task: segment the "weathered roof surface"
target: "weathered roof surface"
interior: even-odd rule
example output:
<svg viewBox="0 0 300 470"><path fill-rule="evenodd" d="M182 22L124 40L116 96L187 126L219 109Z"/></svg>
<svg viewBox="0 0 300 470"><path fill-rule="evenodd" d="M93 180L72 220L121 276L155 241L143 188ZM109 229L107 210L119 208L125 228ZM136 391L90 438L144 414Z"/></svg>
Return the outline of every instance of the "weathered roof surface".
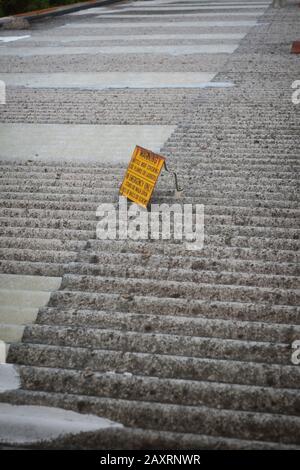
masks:
<svg viewBox="0 0 300 470"><path fill-rule="evenodd" d="M160 151L178 172L184 191L181 203L205 204L205 245L201 251L188 251L180 244L167 241L102 241L96 239L96 209L101 202L116 202L126 164L113 164L39 161L2 162L0 204L3 227L0 240L1 272L9 274L63 277L60 288L52 292L49 302L40 309L35 323L26 326L22 341L11 344L7 361L19 365L22 388L2 394L2 401L14 404L48 406L94 414L125 425L123 429L111 429L53 441L52 447L72 446L86 448L299 448L300 425L299 404L300 367L291 363L292 341L300 339L299 312L299 212L297 199L299 156L299 106L291 103L292 85L299 71L299 59L290 52L291 42L299 36L300 9L290 4L286 9L268 9L231 55L152 56L148 55L46 56L35 58L1 57L3 72L35 72L64 71L186 71L219 71L213 81L234 83L235 87L215 89L81 90L16 88L8 91L8 103L1 110L1 122L121 125L174 125L174 131ZM163 173L152 201L174 203L171 177ZM32 32L37 35L61 24L58 19ZM76 22L99 21L78 15L66 22ZM92 32L82 25L84 35Z"/></svg>

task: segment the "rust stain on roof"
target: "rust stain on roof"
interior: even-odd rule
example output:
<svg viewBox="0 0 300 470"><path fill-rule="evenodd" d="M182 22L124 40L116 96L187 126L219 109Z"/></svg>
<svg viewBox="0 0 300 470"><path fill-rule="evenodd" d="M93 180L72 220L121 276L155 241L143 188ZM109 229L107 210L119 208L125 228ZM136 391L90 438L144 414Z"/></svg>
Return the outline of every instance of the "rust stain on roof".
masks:
<svg viewBox="0 0 300 470"><path fill-rule="evenodd" d="M300 41L294 41L292 44L292 46L291 53L300 54Z"/></svg>

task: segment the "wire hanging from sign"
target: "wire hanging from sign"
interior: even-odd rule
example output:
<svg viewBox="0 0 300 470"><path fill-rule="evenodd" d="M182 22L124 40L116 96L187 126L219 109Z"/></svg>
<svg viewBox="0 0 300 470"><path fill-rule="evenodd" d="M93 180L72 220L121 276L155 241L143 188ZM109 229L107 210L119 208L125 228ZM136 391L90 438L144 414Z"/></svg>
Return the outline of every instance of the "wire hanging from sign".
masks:
<svg viewBox="0 0 300 470"><path fill-rule="evenodd" d="M136 146L133 153L121 186L120 191L121 195L138 204L147 209L147 207L152 195L156 183L161 172L163 166L167 172L173 174L175 182L175 198L179 198L183 190L183 189L179 187L177 173L168 169L166 162L166 158L142 147Z"/></svg>
<svg viewBox="0 0 300 470"><path fill-rule="evenodd" d="M166 171L172 174L173 174L175 183L175 197L179 197L183 191L183 190L184 189L179 187L177 173L175 171L169 170L167 166L166 161L164 163L164 167Z"/></svg>

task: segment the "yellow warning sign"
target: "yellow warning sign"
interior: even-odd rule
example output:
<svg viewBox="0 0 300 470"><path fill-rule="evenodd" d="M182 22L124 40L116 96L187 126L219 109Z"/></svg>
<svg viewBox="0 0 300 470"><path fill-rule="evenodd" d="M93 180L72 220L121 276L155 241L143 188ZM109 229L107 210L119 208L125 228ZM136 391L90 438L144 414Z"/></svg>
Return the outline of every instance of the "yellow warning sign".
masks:
<svg viewBox="0 0 300 470"><path fill-rule="evenodd" d="M122 183L120 190L120 194L126 197L132 201L146 208L151 198L155 185L165 161L165 158L139 146L136 146Z"/></svg>

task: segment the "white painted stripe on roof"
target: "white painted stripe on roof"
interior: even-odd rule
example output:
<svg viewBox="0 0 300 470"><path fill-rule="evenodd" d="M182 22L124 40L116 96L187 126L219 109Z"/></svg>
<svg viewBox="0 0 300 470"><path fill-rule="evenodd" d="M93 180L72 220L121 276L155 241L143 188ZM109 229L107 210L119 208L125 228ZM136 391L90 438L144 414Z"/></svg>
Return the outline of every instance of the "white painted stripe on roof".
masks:
<svg viewBox="0 0 300 470"><path fill-rule="evenodd" d="M25 308L22 306L14 306L0 305L0 324L10 324L21 325L25 324L32 323L36 320L38 312L38 307L34 307L30 308L30 307Z"/></svg>
<svg viewBox="0 0 300 470"><path fill-rule="evenodd" d="M123 8L121 9L132 8L145 8L149 7L147 6L160 8L161 7L171 7L176 6L180 7L189 6L193 7L202 6L225 6L230 5L238 7L239 6L244 6L246 2L232 0L228 1L222 1L218 2L218 1L209 2L209 0L204 1L194 1L196 2L190 1L181 2L169 1L147 1L147 3L138 1L138 2L120 5L117 6L116 9ZM269 6L273 1L265 1L259 1L249 2L250 7L255 6ZM89 10L97 10L101 11L104 7L99 7L95 8L90 8Z"/></svg>
<svg viewBox="0 0 300 470"><path fill-rule="evenodd" d="M179 33L173 34L166 33L162 34L122 34L100 35L83 35L61 36L56 36L53 38L42 36L34 36L31 41L44 42L59 42L63 43L93 41L112 41L119 40L123 41L146 40L169 40L178 39L179 41L184 40L190 40L194 39L199 41L216 40L237 40L244 38L247 32L243 33L206 33L184 34Z"/></svg>
<svg viewBox="0 0 300 470"><path fill-rule="evenodd" d="M13 289L15 290L0 288L0 304L3 305L18 306L22 306L26 308L39 307L47 304L50 298L51 292L43 291L32 291L20 289ZM9 132L3 132L3 126L6 126L6 124L0 124L1 148L0 152L4 155L7 144L7 137L9 134ZM20 142L16 142L11 144L16 147L20 147ZM16 124L11 124L12 130ZM24 135L22 135L22 140L25 139L26 140ZM20 139L21 133L18 138L15 136L19 141ZM0 339L1 337L1 331L0 333Z"/></svg>
<svg viewBox="0 0 300 470"><path fill-rule="evenodd" d="M10 390L14 390L20 388L20 378L17 370L14 365L1 363L0 366L0 393L2 393ZM6 424L4 421L2 427L1 424L0 425L0 429L2 428L2 433L6 428Z"/></svg>
<svg viewBox="0 0 300 470"><path fill-rule="evenodd" d="M2 349L0 352L0 362L5 362L6 355L10 343L20 342L23 336L25 325L29 323L33 323L36 319L39 308L44 306L48 303L52 291L58 290L61 284L62 277L26 275L4 274L0 274L0 337ZM5 344L5 349L3 353L3 341Z"/></svg>
<svg viewBox="0 0 300 470"><path fill-rule="evenodd" d="M264 14L261 12L248 12L250 13L242 12L211 12L195 13L189 12L191 13L177 14L165 14L160 16L159 14L116 14L97 15L96 18L104 19L108 18L109 19L136 18L156 18L160 19L162 16L167 19L172 18L179 19L184 17L201 18L209 17L209 18L221 16L236 17L258 17Z"/></svg>
<svg viewBox="0 0 300 470"><path fill-rule="evenodd" d="M7 350L8 348L5 342L5 341L0 339L0 366L6 362ZM2 388L4 383L3 376L1 380L1 369L0 372L0 392L3 391L5 391L5 389L3 389L2 391L1 386Z"/></svg>
<svg viewBox="0 0 300 470"><path fill-rule="evenodd" d="M128 162L135 146L139 145L150 149L155 152L159 152L164 143L174 130L174 126L162 125L91 125L79 124L75 125L63 124L24 124L6 123L0 125L0 139L1 143L0 154L0 159L11 161L25 161L29 159L47 161L89 162L110 163ZM20 143L20 136L23 137Z"/></svg>
<svg viewBox="0 0 300 470"><path fill-rule="evenodd" d="M163 72L159 73L112 72L96 73L85 73L77 72L75 73L0 73L0 80L5 81L6 85L13 86L24 86L32 88L58 88L75 88L96 89L119 88L151 88L180 87L188 88L193 87L198 87L211 81L217 72L206 73L196 72L173 73L175 72L167 73ZM3 281L0 274L0 287L7 284L9 281L6 276ZM12 280L12 284L16 284L18 280ZM35 281L36 285L40 286L40 282ZM24 285L24 279L21 285Z"/></svg>
<svg viewBox="0 0 300 470"><path fill-rule="evenodd" d="M246 4L241 0L227 0L229 1L223 0L215 0L211 2L208 0L186 0L182 1L170 0L147 0L146 4L144 0L142 1L137 1L133 3L124 4L124 6L132 5L139 6L144 6L145 4L150 5L171 5L200 4L200 5L205 4ZM256 0L252 1L250 0L248 4L263 4L263 5L272 3L272 0ZM96 7L99 8L104 8L102 7Z"/></svg>
<svg viewBox="0 0 300 470"><path fill-rule="evenodd" d="M3 341L9 344L11 343L20 342L22 339L25 327L24 325L16 324L12 324L6 323L4 324L0 323L0 336Z"/></svg>
<svg viewBox="0 0 300 470"><path fill-rule="evenodd" d="M184 1L166 0L154 0L150 1L147 1L147 5L185 5L195 4L196 5L226 5L230 4L239 5L243 5L246 3L240 0L216 1L211 2L208 0L188 0ZM266 0L260 1L256 0L248 2L251 5L270 5L272 2L272 0ZM142 7L145 6L145 1L136 1L138 2L130 3L123 6L126 7L129 5L140 6ZM99 9L104 7L96 7Z"/></svg>
<svg viewBox="0 0 300 470"><path fill-rule="evenodd" d="M159 7L155 6L151 6L145 5L144 7L136 8L133 4L129 9L129 7L116 10L111 10L107 11L103 10L99 12L100 14L120 12L141 11L145 11L145 12L158 10L156 11L187 11L191 10L195 11L210 10L246 10L244 9L251 10L260 10L268 8L268 5L258 5L254 6L250 5L229 5L219 4L213 5L207 4L209 5L189 6L161 6ZM244 14L249 14L245 12Z"/></svg>
<svg viewBox="0 0 300 470"><path fill-rule="evenodd" d="M111 46L75 47L60 47L55 46L43 47L43 46L34 48L30 47L10 48L1 48L1 55L6 56L20 56L20 57L56 55L99 54L115 55L116 54L141 54L172 55L207 54L231 54L238 46L238 44L221 44L195 45L187 45L153 46L149 45L133 46Z"/></svg>
<svg viewBox="0 0 300 470"><path fill-rule="evenodd" d="M5 403L0 403L0 442L3 444L23 444L51 440L66 434L77 434L82 432L95 431L110 428L123 428L122 424L95 415L87 414L83 414L59 408L40 406L12 405Z"/></svg>
<svg viewBox="0 0 300 470"><path fill-rule="evenodd" d="M19 40L26 39L32 37L29 35L25 35L23 36L0 36L0 41L6 43L13 42Z"/></svg>
<svg viewBox="0 0 300 470"><path fill-rule="evenodd" d="M231 9L254 9L267 8L270 4L270 2L260 2L251 3L247 5L241 2L215 2L211 3L206 1L207 2L198 2L194 5L182 3L179 4L170 2L141 2L143 3L138 2L126 5L120 5L115 9L110 9L103 7L98 7L82 10L68 14L68 15L73 16L80 16L94 14L99 14L107 12L115 12L136 10L136 9L145 11L157 9L162 10L181 10L226 8Z"/></svg>
<svg viewBox="0 0 300 470"><path fill-rule="evenodd" d="M47 291L45 292L53 291L59 289L61 282L62 278L60 277L45 276L27 275L5 274L0 274L0 289L10 289L14 290L17 289L35 291ZM15 74L8 74L13 76Z"/></svg>
<svg viewBox="0 0 300 470"><path fill-rule="evenodd" d="M258 23L254 20L221 21L208 21L201 23L198 21L186 21L178 22L174 21L150 22L138 22L134 23L130 22L122 22L116 23L112 22L102 23L94 23L90 22L86 23L68 23L57 28L80 28L89 29L100 28L104 29L117 28L126 28L130 29L135 28L144 28L148 27L152 28L171 27L175 28L186 27L196 27L200 28L215 27L228 27L232 28L237 27L252 27L256 25L264 25L267 23Z"/></svg>

